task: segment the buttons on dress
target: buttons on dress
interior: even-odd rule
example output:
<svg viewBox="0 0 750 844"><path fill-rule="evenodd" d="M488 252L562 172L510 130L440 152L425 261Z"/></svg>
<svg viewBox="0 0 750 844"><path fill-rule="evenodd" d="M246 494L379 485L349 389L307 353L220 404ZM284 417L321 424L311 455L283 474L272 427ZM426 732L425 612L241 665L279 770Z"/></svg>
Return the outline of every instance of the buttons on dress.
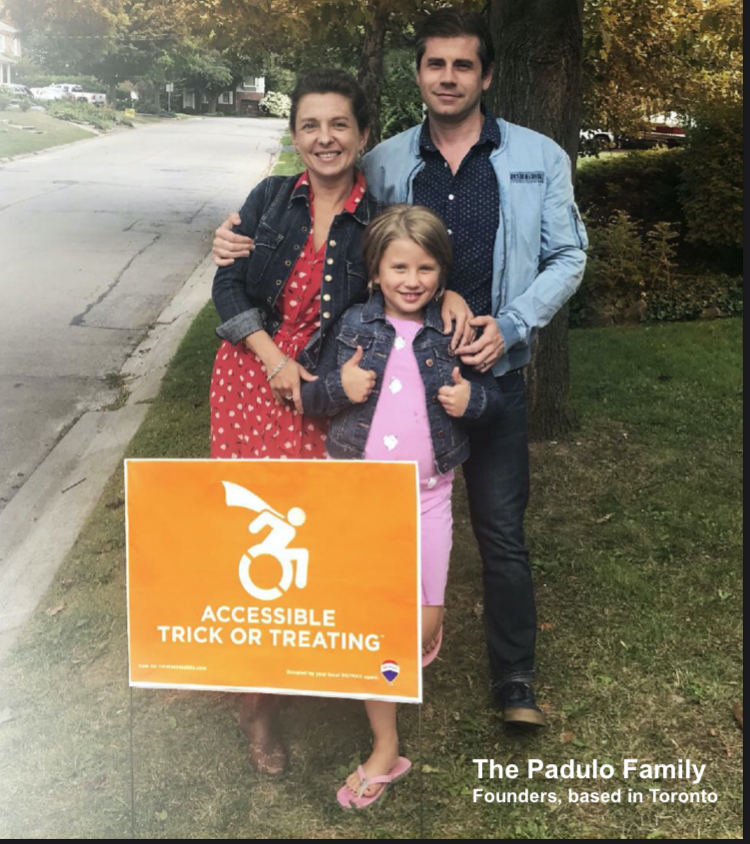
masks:
<svg viewBox="0 0 750 844"><path fill-rule="evenodd" d="M328 282L332 282L333 278L334 277L330 274L325 276L325 281Z"/></svg>
<svg viewBox="0 0 750 844"><path fill-rule="evenodd" d="M329 266L334 264L334 259L330 258L328 258L327 261L327 263Z"/></svg>
<svg viewBox="0 0 750 844"><path fill-rule="evenodd" d="M433 367L434 365L434 360L432 359L427 359L425 363L426 366L429 367Z"/></svg>
<svg viewBox="0 0 750 844"><path fill-rule="evenodd" d="M332 247L336 247L337 246L337 242L335 240L331 240L328 244Z"/></svg>
<svg viewBox="0 0 750 844"><path fill-rule="evenodd" d="M327 302L328 301L330 301L332 297L331 296L330 294L326 294L323 296L323 300Z"/></svg>
<svg viewBox="0 0 750 844"><path fill-rule="evenodd" d="M322 315L324 319L330 319L331 315L330 312L325 311Z"/></svg>

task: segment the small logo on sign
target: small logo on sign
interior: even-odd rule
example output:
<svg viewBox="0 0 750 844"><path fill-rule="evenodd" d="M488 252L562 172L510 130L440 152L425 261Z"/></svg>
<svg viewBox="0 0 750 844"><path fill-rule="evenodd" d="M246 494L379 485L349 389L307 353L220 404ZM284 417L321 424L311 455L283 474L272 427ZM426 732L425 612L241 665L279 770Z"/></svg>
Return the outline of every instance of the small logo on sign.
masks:
<svg viewBox="0 0 750 844"><path fill-rule="evenodd" d="M381 673L389 684L391 684L396 680L400 673L400 668L397 662L391 661L386 661L381 666Z"/></svg>

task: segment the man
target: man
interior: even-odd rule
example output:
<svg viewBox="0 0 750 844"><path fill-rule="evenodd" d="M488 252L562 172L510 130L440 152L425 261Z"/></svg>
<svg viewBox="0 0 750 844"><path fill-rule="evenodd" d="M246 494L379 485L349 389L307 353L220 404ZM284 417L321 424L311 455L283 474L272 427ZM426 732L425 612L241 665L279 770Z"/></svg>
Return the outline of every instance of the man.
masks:
<svg viewBox="0 0 750 844"><path fill-rule="evenodd" d="M385 203L409 202L429 207L444 219L454 244L454 269L448 287L462 296L475 315L470 323L482 336L456 350L463 360L483 371L491 369L505 395L508 409L501 423L470 433L471 456L464 466L472 524L483 562L484 600L492 692L507 722L539 726L546 724L533 693L536 607L523 526L529 493L529 467L524 367L529 363L536 332L551 320L581 283L588 240L573 197L570 160L562 148L545 136L495 118L480 102L492 81L494 49L481 16L448 9L431 14L417 33L417 83L427 110L426 122L380 144L363 161L370 191ZM248 239L231 234L229 220L218 231L213 251L218 264L247 253Z"/></svg>

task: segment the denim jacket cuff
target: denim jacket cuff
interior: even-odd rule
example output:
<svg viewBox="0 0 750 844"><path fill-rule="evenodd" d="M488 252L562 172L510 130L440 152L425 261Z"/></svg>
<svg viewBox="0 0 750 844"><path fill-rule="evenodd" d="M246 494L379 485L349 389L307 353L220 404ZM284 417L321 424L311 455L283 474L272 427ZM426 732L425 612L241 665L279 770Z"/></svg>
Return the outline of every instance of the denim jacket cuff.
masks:
<svg viewBox="0 0 750 844"><path fill-rule="evenodd" d="M341 376L341 367L329 373L325 381L325 385L331 405L340 409L344 409L352 404L344 389Z"/></svg>
<svg viewBox="0 0 750 844"><path fill-rule="evenodd" d="M515 321L510 314L506 313L500 315L496 321L500 332L503 338L506 353L521 341L521 334Z"/></svg>
<svg viewBox="0 0 750 844"><path fill-rule="evenodd" d="M251 309L235 316L220 325L216 330L216 335L234 345L239 343L246 337L259 331L265 330L265 325L261 309Z"/></svg>
<svg viewBox="0 0 750 844"><path fill-rule="evenodd" d="M488 400L486 391L482 385L472 382L470 385L470 395L468 404L462 418L468 420L479 420L486 410Z"/></svg>

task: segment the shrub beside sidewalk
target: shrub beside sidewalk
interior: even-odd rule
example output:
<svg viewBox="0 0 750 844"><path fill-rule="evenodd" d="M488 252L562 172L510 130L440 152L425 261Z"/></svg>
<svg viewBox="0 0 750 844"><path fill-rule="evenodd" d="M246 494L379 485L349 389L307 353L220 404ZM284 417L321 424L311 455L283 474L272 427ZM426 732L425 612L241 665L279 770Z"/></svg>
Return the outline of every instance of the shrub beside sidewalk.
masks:
<svg viewBox="0 0 750 844"><path fill-rule="evenodd" d="M237 700L232 694L134 690L136 837L180 838L653 838L741 838L742 820L741 738L731 708L741 694L741 528L742 320L580 331L571 335L573 390L583 427L568 440L534 446L533 498L528 525L539 599L540 698L550 718L550 729L530 736L508 732L488 705L486 663L481 625L481 575L461 484L455 498L456 528L444 652L426 676L421 748L422 770L394 788L382 812L348 816L335 806L335 788L360 753L366 756L368 732L360 703L296 698L286 703L281 718L292 749L292 770L280 783L266 780L253 773L235 719ZM123 474L118 470L5 669L0 684L0 831L4 838L129 837L130 718L126 668L124 512ZM209 304L191 327L127 456L136 457L205 457L208 453L208 386L215 349L215 314ZM623 757L666 763L687 758L709 766L700 787L678 782L478 781L471 759L489 757L522 764L531 756L550 764L597 759L621 765ZM481 784L489 791L555 791L565 798L568 787L594 790L622 787L717 791L715 806L572 806L473 804L470 791ZM417 707L402 707L403 752L416 760L420 754ZM419 800L424 791L422 831Z"/></svg>

